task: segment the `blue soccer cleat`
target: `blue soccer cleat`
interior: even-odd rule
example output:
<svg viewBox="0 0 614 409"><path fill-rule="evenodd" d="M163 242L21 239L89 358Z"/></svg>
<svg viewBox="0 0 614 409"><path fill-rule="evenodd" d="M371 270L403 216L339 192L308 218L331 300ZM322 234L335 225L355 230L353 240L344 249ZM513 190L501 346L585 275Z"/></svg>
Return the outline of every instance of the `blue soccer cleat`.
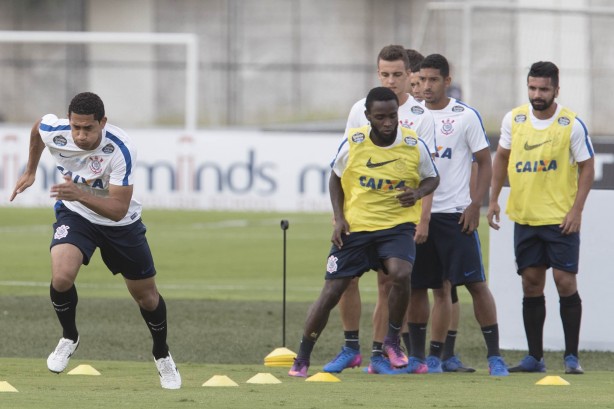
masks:
<svg viewBox="0 0 614 409"><path fill-rule="evenodd" d="M507 366L505 362L501 356L492 356L488 358L489 368L489 372L491 376L508 376L509 372Z"/></svg>
<svg viewBox="0 0 614 409"><path fill-rule="evenodd" d="M324 372L334 373L338 373L342 372L345 368L352 368L360 366L362 362L362 357L359 350L344 346L341 349L340 353L332 360L326 364L323 368Z"/></svg>
<svg viewBox="0 0 614 409"><path fill-rule="evenodd" d="M527 354L521 361L518 365L513 367L509 368L509 372L515 373L516 372L546 372L546 368L543 356L539 361L532 356Z"/></svg>
<svg viewBox="0 0 614 409"><path fill-rule="evenodd" d="M565 373L568 374L584 374L584 372L581 366L577 357L571 354L564 357Z"/></svg>

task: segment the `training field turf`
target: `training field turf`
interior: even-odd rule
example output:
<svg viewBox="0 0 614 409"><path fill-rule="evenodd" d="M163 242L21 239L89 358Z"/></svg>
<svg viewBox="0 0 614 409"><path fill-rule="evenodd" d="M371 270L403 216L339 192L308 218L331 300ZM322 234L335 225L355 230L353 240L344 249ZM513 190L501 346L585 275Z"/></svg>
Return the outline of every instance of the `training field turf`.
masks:
<svg viewBox="0 0 614 409"><path fill-rule="evenodd" d="M296 408L358 407L375 408L415 407L526 408L597 407L614 409L614 354L583 351L581 357L587 375L574 377L562 374L561 352L547 352L548 375L561 375L571 386L535 386L545 374L525 374L493 379L487 375L485 349L465 291L461 290L462 323L456 348L466 362L479 369L475 374L411 375L392 377L367 375L355 369L340 374L341 383L314 383L286 377L287 368L269 368L262 365L263 358L282 343L282 232L278 224L282 218L291 221L287 236L287 293L286 346L297 352L305 313L321 288L331 232L330 214L279 214L145 210L144 219L158 271L157 281L169 309L169 346L183 376L183 388L178 391L161 390L150 353L150 336L120 277L113 277L95 255L91 265L82 269L78 278L79 304L77 319L82 341L67 370L86 363L95 367L103 376L51 375L44 361L62 333L48 299L49 273L48 243L51 237L52 209L0 208L0 391L3 380L18 389L18 393L0 392L0 408L82 407L111 408L266 408L273 407ZM320 371L323 364L337 353L343 338L336 309L314 351L310 375ZM370 317L376 292L374 273L369 273L360 281L364 305L361 329L362 354L367 363L371 332ZM259 372L270 372L283 382L278 385L253 385L244 382ZM201 387L212 375L228 375L239 387ZM523 351L503 351L508 363L516 363ZM487 251L487 231L482 221L483 249Z"/></svg>

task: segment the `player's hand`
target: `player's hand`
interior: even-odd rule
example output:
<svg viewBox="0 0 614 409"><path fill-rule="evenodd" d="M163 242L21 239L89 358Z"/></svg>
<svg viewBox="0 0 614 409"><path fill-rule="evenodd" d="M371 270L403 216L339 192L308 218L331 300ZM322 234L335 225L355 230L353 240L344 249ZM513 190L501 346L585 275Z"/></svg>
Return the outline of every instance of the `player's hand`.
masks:
<svg viewBox="0 0 614 409"><path fill-rule="evenodd" d="M559 226L562 230L562 233L566 235L578 232L580 231L581 223L581 212L576 210L572 208L568 214L565 217L563 221Z"/></svg>
<svg viewBox="0 0 614 409"><path fill-rule="evenodd" d="M479 204L471 203L465 210L462 214L460 218L458 223L462 225L462 232L467 234L471 234L478 228L479 224L480 212L480 208Z"/></svg>
<svg viewBox="0 0 614 409"><path fill-rule="evenodd" d="M424 243L428 239L429 227L429 223L427 222L420 222L416 227L415 235L414 236L414 240L416 244L420 244Z"/></svg>
<svg viewBox="0 0 614 409"><path fill-rule="evenodd" d="M488 223L490 227L496 230L500 230L500 225L497 223L500 223L500 208L497 202L491 202L488 209L487 216Z"/></svg>
<svg viewBox="0 0 614 409"><path fill-rule="evenodd" d="M20 194L33 184L35 180L35 174L24 173L18 180L14 189L10 197L9 201L13 201L17 194Z"/></svg>
<svg viewBox="0 0 614 409"><path fill-rule="evenodd" d="M50 190L50 197L54 198L57 200L78 201L83 193L83 191L77 187L69 175L64 175L63 177L65 182L63 183L53 185Z"/></svg>
<svg viewBox="0 0 614 409"><path fill-rule="evenodd" d="M415 205L421 198L418 189L413 189L409 187L402 187L396 189L402 192L395 197L399 200L401 207L411 207Z"/></svg>
<svg viewBox="0 0 614 409"><path fill-rule="evenodd" d="M331 241L337 248L341 249L343 245L343 237L350 235L350 228L349 224L345 218L334 222L334 227L332 236Z"/></svg>

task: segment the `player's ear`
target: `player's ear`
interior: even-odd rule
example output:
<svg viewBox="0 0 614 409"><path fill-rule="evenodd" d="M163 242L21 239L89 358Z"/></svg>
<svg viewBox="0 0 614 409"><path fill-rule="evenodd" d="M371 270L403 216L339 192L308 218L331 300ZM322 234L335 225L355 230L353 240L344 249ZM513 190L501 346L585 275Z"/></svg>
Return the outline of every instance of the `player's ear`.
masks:
<svg viewBox="0 0 614 409"><path fill-rule="evenodd" d="M107 121L107 117L105 116L101 119L100 123L101 127L104 127L105 126Z"/></svg>

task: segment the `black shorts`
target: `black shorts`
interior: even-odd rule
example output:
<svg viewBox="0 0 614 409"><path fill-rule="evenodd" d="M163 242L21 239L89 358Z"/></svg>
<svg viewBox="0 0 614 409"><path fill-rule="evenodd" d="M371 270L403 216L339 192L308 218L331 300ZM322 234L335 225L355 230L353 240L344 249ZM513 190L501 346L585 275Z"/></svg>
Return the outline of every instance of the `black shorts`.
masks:
<svg viewBox="0 0 614 409"><path fill-rule="evenodd" d="M359 277L367 271L383 269L383 265L381 261L390 258L397 258L408 261L413 264L415 257L415 246L413 238L415 233L415 225L411 223L404 223L393 228L371 232L356 232L343 237L343 247L340 249L333 245L329 254L325 279L335 279L351 277Z"/></svg>
<svg viewBox="0 0 614 409"><path fill-rule="evenodd" d="M573 233L568 235L562 234L562 229L557 225L532 226L515 223L514 232L514 244L517 269L519 276L524 268L531 267L544 266L555 268L563 271L577 274L579 265L580 237L579 233Z"/></svg>
<svg viewBox="0 0 614 409"><path fill-rule="evenodd" d="M481 246L477 230L469 235L462 232L462 226L459 222L461 213L432 213L429 225L429 232L427 241L416 246L416 259L411 277L412 288L418 289L435 288L441 288L444 280L449 280L452 285L463 285L469 283L486 281L481 252Z"/></svg>
<svg viewBox="0 0 614 409"><path fill-rule="evenodd" d="M147 229L140 219L130 225L120 226L106 226L94 224L78 214L70 210L58 201L55 208L56 220L53 226L54 234L50 247L60 244L69 243L79 248L83 255L83 264L87 266L96 248L100 248L101 257L105 264L114 275L120 273L127 279L143 279L151 277L156 274L152 255L145 234Z"/></svg>

